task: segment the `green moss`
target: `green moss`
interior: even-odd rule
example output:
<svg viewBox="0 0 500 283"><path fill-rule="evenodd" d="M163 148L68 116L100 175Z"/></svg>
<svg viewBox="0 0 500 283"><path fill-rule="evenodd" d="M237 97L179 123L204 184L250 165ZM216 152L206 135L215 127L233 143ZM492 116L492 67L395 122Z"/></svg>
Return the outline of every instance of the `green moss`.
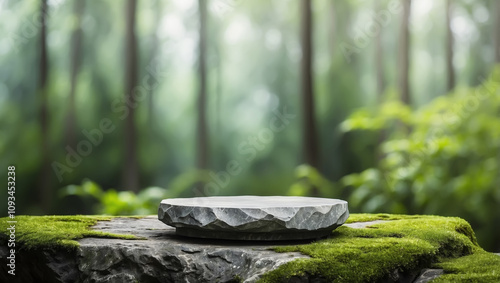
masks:
<svg viewBox="0 0 500 283"><path fill-rule="evenodd" d="M77 215L75 216L16 216L15 220L16 236L16 246L20 246L23 249L51 249L59 247L70 249L76 248L79 244L75 240L87 237L115 238L130 239L141 239L133 235L122 235L97 231L90 230L89 227L96 224L99 221L110 221L113 217L107 216L83 216ZM0 239L4 241L7 240L7 229L11 224L6 222L13 219L7 218L0 218Z"/></svg>
<svg viewBox="0 0 500 283"><path fill-rule="evenodd" d="M375 224L363 229L355 229L343 226L335 230L330 238L304 245L278 247L274 249L279 252L300 252L312 258L292 261L263 276L260 282L283 282L293 276L301 276L306 274L319 276L334 282L372 282L382 279L395 270L409 271L431 266L432 263L472 254L473 259L478 255L485 253L478 245L472 229L467 222L459 218L431 216L413 216L378 214L374 215L364 214L352 214L348 222L370 221L377 220L392 220L387 222ZM500 274L490 274L486 276L497 276L495 280L500 280ZM450 261L451 266L457 266L456 261ZM500 270L500 264L494 263L496 269Z"/></svg>
<svg viewBox="0 0 500 283"><path fill-rule="evenodd" d="M436 264L436 267L444 269L445 274L432 282L500 282L500 256L490 253L481 250L467 256L451 259L447 259L440 263Z"/></svg>
<svg viewBox="0 0 500 283"><path fill-rule="evenodd" d="M417 270L421 268L433 266L443 268L446 274L435 282L500 282L500 256L485 252L478 245L473 231L467 222L459 218L428 216L414 216L379 214L352 214L347 222L355 222L379 220L390 220L383 223L374 224L364 229L354 229L344 226L335 230L330 238L304 245L286 246L275 248L277 252L288 252L297 251L310 256L311 258L292 261L265 275L260 281L265 282L282 282L295 275L299 276L307 274L320 276L335 282L371 282L383 278L393 270ZM132 239L141 239L132 235L120 235L90 230L89 227L100 221L110 221L113 217L108 216L16 216L16 245L24 249L47 249L60 248L75 249L78 245L77 239L88 237L98 237ZM0 218L0 242L5 242L7 238L8 218Z"/></svg>

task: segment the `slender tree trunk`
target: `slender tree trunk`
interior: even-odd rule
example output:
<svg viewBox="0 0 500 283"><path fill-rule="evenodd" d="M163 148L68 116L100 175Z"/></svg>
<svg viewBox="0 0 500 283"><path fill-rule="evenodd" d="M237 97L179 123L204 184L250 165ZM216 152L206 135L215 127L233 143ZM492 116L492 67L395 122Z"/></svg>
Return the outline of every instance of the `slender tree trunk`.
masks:
<svg viewBox="0 0 500 283"><path fill-rule="evenodd" d="M155 89L149 90L148 103L148 119L149 131L152 136L153 133L153 129L155 113L154 100ZM152 36L152 48L150 52L150 57L152 61L155 58L158 52L159 39L158 36L158 28L155 28L154 33ZM155 26L160 28L162 13L162 0L156 0L154 5L155 13Z"/></svg>
<svg viewBox="0 0 500 283"><path fill-rule="evenodd" d="M494 6L495 4L495 11L496 9L495 16L495 26L493 30L494 30L495 36L494 35L495 41L495 47L494 45L495 51L495 61L498 65L500 62L500 1L496 0Z"/></svg>
<svg viewBox="0 0 500 283"><path fill-rule="evenodd" d="M47 101L48 101L48 91L47 86L48 82L49 66L47 50L47 44L46 40L47 36L47 15L48 11L47 0L41 0L41 12L40 49L39 82L40 104L40 115L41 137L41 159L42 161L39 181L40 183L40 192L41 206L44 213L48 213L51 209L53 196L53 190L51 185L49 156L50 151L49 138L49 117Z"/></svg>
<svg viewBox="0 0 500 283"><path fill-rule="evenodd" d="M66 122L66 141L69 146L74 149L76 148L76 125L75 102L75 94L77 82L77 78L80 68L82 57L82 33L81 24L85 1L86 0L79 0L74 2L74 19L75 19L72 36L72 46L70 56L70 90L68 102Z"/></svg>
<svg viewBox="0 0 500 283"><path fill-rule="evenodd" d="M495 25L493 29L495 42L494 43L494 53L495 62L496 64L500 64L500 1L496 0L494 5L495 13ZM497 240L496 243L493 249L500 251L500 244ZM495 224L495 228L496 232L493 234L498 235L500 232L500 226L496 225ZM497 155L498 160L500 160L500 150ZM500 223L500 215L497 219L496 223ZM500 176L500 169L498 169L498 175L496 176Z"/></svg>
<svg viewBox="0 0 500 283"><path fill-rule="evenodd" d="M330 19L328 32L327 36L329 40L329 52L330 64L328 72L328 88L331 95L329 97L328 103L333 103L335 100L336 95L337 97L336 90L336 83L337 75L335 68L336 68L335 63L335 58L337 50L336 46L337 34L339 28L337 25L337 14L336 1L329 1L329 19ZM286 52L286 48L284 47L283 52Z"/></svg>
<svg viewBox="0 0 500 283"><path fill-rule="evenodd" d="M313 69L312 65L313 61L312 32L312 23L311 0L302 0L302 28L301 32L302 52L301 68L302 94L302 103L304 119L303 122L303 153L305 162L313 167L318 168L318 159L317 136L314 115L315 111L314 102Z"/></svg>
<svg viewBox="0 0 500 283"><path fill-rule="evenodd" d="M137 84L137 71L138 65L137 44L135 32L136 14L136 0L128 0L126 6L126 29L125 46L126 50L125 55L126 56L125 60L126 64L125 69L125 96L126 101L130 101L132 106L138 102L134 98L132 91ZM127 104L129 113L125 119L125 161L123 175L123 186L126 190L137 191L139 190L139 180L137 152L137 136L135 122L135 108Z"/></svg>
<svg viewBox="0 0 500 283"><path fill-rule="evenodd" d="M446 27L447 31L446 46L446 57L447 79L447 91L449 92L453 90L455 86L455 73L453 65L454 50L453 46L454 42L453 33L451 29L452 5L450 0L446 0Z"/></svg>
<svg viewBox="0 0 500 283"><path fill-rule="evenodd" d="M380 29L375 38L375 66L376 70L377 92L377 102L380 106L384 100L385 82L383 59L382 39L382 35L383 29ZM386 133L384 129L381 129L379 133L378 142L378 148L376 152L376 158L379 162L384 156L381 150L381 146L384 141L386 137ZM375 0L375 13L378 13L381 9L379 0Z"/></svg>
<svg viewBox="0 0 500 283"><path fill-rule="evenodd" d="M222 56L223 52L222 48L221 31L221 27L219 23L217 26L217 38L214 42L214 50L216 61L215 60L216 68L216 82L215 93L213 94L215 101L215 112L214 110L215 129L213 130L213 134L215 137L219 137L223 135L223 129L221 125L222 102L223 82L223 73ZM217 146L218 154L213 158L218 167L218 165L222 164L223 157L222 152L223 148L223 144L217 139Z"/></svg>
<svg viewBox="0 0 500 283"><path fill-rule="evenodd" d="M411 11L411 0L401 0L403 8L402 21L400 31L399 56L399 88L402 102L408 105L412 104L411 103L409 85L409 48L410 42L409 27L409 23Z"/></svg>
<svg viewBox="0 0 500 283"><path fill-rule="evenodd" d="M385 81L383 61L382 38L382 33L383 29L380 29L375 38L375 64L376 68L377 90L377 98L379 105L383 100L383 94L385 90ZM380 0L374 1L375 5L375 13L379 13L377 12L380 11Z"/></svg>
<svg viewBox="0 0 500 283"><path fill-rule="evenodd" d="M206 113L207 95L206 76L207 78L206 63L207 35L207 0L198 0L199 8L199 24L200 22L199 31L199 57L198 61L199 75L198 111L197 130L197 169L208 169L208 135Z"/></svg>

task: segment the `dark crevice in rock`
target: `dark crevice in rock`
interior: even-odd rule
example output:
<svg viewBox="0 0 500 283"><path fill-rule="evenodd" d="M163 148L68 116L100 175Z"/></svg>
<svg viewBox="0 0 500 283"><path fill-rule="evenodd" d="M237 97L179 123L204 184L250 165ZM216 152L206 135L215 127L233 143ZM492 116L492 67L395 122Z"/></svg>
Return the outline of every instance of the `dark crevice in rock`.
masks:
<svg viewBox="0 0 500 283"><path fill-rule="evenodd" d="M50 282L75 282L79 280L79 273L76 261L76 252L71 252L64 249L56 250L32 250L20 249L16 254L16 264L15 276L8 274L8 268L5 262L7 251L7 247L0 247L0 282Z"/></svg>

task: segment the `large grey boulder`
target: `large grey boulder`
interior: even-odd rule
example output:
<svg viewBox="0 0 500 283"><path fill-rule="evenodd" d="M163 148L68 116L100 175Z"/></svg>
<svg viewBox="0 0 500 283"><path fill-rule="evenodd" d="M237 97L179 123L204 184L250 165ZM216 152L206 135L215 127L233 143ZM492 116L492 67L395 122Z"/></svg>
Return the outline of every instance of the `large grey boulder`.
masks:
<svg viewBox="0 0 500 283"><path fill-rule="evenodd" d="M177 228L175 232L179 235L202 238L249 240L286 240L309 239L324 237L330 234L332 230L343 224L347 219L349 215L347 202L342 200L322 198L282 196L236 196L232 197L209 197L166 199L161 202L158 212L158 218L166 224Z"/></svg>
<svg viewBox="0 0 500 283"><path fill-rule="evenodd" d="M96 238L86 238L80 240L80 247L78 268L84 275L85 281L92 282L131 282L135 280L142 282L232 282L237 282L240 278L247 282L253 282L266 272L272 270L289 261L307 256L297 253L279 253L269 250L269 245L248 244L244 245L237 241L198 240L177 236L173 227L164 225L154 217L140 219L119 218L108 222L104 220L92 228L96 230L120 234L133 234L144 238L144 240L123 240Z"/></svg>
<svg viewBox="0 0 500 283"><path fill-rule="evenodd" d="M7 256L9 252L6 243L0 245L0 282L18 283L47 282L154 282L227 282L256 282L263 274L291 261L307 259L306 255L294 252L277 253L273 251L273 247L306 244L314 241L286 241L264 242L238 241L190 238L176 235L175 228L159 222L156 215L143 218L114 218L110 221L100 221L90 229L98 231L126 235L136 235L142 239L96 238L90 237L77 240L80 244L78 248L68 250L62 247L46 249L25 249L20 245L16 253L16 275L12 276L7 273ZM398 268L376 282L398 282L402 283L419 282L426 282L439 274L440 270L402 270ZM294 276L284 282L331 282L324 278L319 270L318 274L305 273ZM360 229L374 229L373 225L382 221L371 221L369 222L344 224L348 227ZM355 264L357 259L345 258ZM364 267L360 265L355 269L362 271ZM5 239L5 234L0 234L0 240ZM415 261L416 266L421 264Z"/></svg>
<svg viewBox="0 0 500 283"><path fill-rule="evenodd" d="M110 221L101 221L91 229L98 231L120 234L130 234L144 238L140 240L130 240L110 238L84 238L79 240L80 246L76 251L54 250L39 251L21 250L16 256L17 276L10 276L0 268L0 282L20 282L24 283L37 282L104 282L108 283L137 282L203 282L255 282L265 273L274 269L283 264L296 259L308 257L299 253L278 253L271 250L272 247L291 242L273 242L264 244L253 242L209 240L175 236L175 228L162 224L155 215L140 219L130 218L115 218ZM7 253L7 246L0 246L0 263Z"/></svg>

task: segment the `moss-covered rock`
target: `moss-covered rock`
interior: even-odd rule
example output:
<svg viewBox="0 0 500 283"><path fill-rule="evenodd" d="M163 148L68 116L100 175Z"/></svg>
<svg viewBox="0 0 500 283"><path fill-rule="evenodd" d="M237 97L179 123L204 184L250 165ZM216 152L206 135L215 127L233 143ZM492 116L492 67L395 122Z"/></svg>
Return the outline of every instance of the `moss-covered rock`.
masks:
<svg viewBox="0 0 500 283"><path fill-rule="evenodd" d="M446 273L432 282L500 282L500 256L480 250L476 250L473 254L457 258L445 259L441 263L437 263L436 266L444 269Z"/></svg>
<svg viewBox="0 0 500 283"><path fill-rule="evenodd" d="M122 235L92 230L88 228L100 221L108 221L115 217L109 216L88 216L76 215L74 216L16 216L15 220L16 242L19 247L23 249L51 249L55 248L74 249L79 246L76 240L86 237L115 238L128 239L140 239L133 235ZM2 243L7 239L4 231L12 224L7 222L13 219L5 218L0 218L0 242Z"/></svg>
<svg viewBox="0 0 500 283"><path fill-rule="evenodd" d="M263 282L286 282L295 280L307 282L314 280L329 282L367 282L388 281L411 282L422 268L442 268L445 273L435 282L500 282L500 256L485 251L478 246L473 230L465 220L452 217L392 215L386 214L352 214L345 225L336 229L327 239L290 245L285 242L259 243L216 241L180 238L174 235L174 229L159 222L155 217L137 218L116 218L105 216L16 216L16 241L17 265L23 273L16 278L17 282L37 282L41 279L57 282L89 280L99 282L115 279L138 280L142 282L161 282L195 280L202 282L227 282L232 281L252 282L256 280ZM0 221L0 241L4 251L7 238L8 219L3 217ZM364 228L354 228L353 223L372 221ZM5 261L4 252L0 252L0 262ZM0 279L13 279L0 273ZM7 270L2 262L2 273Z"/></svg>
<svg viewBox="0 0 500 283"><path fill-rule="evenodd" d="M414 216L379 214L353 214L348 221L350 223L364 221L389 220L369 226L365 229L355 229L344 226L335 230L330 238L304 245L298 245L274 248L279 252L287 252L298 251L311 257L307 259L302 259L287 263L261 277L261 282L286 282L293 278L318 278L330 282L370 282L399 280L390 275L399 274L410 274L423 268L435 266L444 268L446 274L440 278L440 282L454 282L459 279L486 282L500 282L500 257L484 251L478 245L473 230L465 220L459 218L431 216Z"/></svg>

